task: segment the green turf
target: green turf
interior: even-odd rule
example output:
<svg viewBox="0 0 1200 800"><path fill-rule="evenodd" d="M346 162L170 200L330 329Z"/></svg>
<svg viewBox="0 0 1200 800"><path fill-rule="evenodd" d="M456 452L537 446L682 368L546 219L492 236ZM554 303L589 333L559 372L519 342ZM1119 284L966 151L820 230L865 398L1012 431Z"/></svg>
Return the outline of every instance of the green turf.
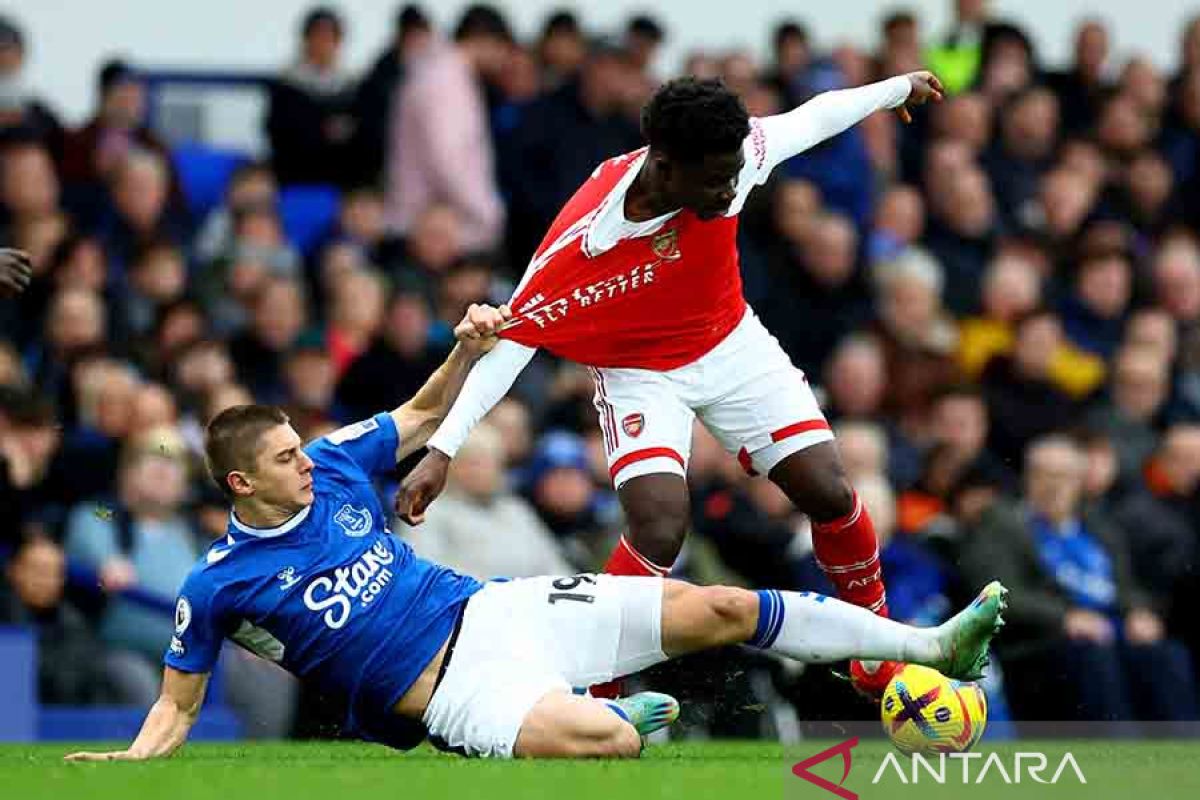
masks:
<svg viewBox="0 0 1200 800"><path fill-rule="evenodd" d="M790 775L790 765L835 743L808 742L792 747L752 743L682 743L650 747L640 762L502 762L470 761L422 749L404 756L376 746L322 743L190 745L173 759L150 763L64 764L59 760L68 747L58 745L0 746L0 799L166 800L268 798L339 800L407 800L411 798L586 799L696 798L834 798L832 794ZM948 784L937 786L922 773L920 783L905 785L891 771L875 786L871 782L889 748L881 742L862 742L853 751L853 767L845 786L865 800L912 797L987 800L994 798L1134 798L1145 800L1200 798L1200 742L1060 743L981 746L978 753L1003 753L1005 767L1011 771L1013 751L1045 751L1053 771L1064 751L1072 751L1089 783L1083 787L1069 771L1055 785L1005 784L998 774L989 773L983 784L962 785L960 763L947 770ZM813 768L817 774L837 781L842 775L839 757ZM972 762L972 781L978 772L979 760Z"/></svg>

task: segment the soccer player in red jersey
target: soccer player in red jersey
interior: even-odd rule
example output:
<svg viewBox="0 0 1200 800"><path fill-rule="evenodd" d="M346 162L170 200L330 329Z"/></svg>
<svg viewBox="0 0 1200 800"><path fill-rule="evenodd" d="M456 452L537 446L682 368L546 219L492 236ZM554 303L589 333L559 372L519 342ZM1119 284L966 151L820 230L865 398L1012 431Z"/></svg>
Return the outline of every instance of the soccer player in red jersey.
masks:
<svg viewBox="0 0 1200 800"><path fill-rule="evenodd" d="M907 120L907 107L943 98L937 77L923 70L858 88L826 92L786 114L751 119L739 98L720 82L681 78L663 85L643 110L642 125L648 147L602 162L553 221L504 314L515 314L504 340L476 365L453 409L429 442L429 453L402 483L396 512L411 525L420 523L425 508L444 488L449 462L473 426L506 393L538 347L591 368L611 476L629 525L604 569L618 575L667 575L681 548L690 514L685 474L696 415L749 473L767 475L812 522L815 557L842 599L886 616L887 608L876 538L870 517L847 478L828 425L806 380L743 299L736 244L738 216L751 189L765 182L776 165L884 109L895 109ZM897 665L851 663L851 678L860 692L879 697Z"/></svg>

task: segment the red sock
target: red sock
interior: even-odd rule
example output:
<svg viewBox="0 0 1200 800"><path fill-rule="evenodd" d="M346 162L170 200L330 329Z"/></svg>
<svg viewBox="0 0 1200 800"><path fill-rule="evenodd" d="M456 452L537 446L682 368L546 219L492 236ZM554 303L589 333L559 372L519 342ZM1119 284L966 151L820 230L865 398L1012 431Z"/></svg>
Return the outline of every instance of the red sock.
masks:
<svg viewBox="0 0 1200 800"><path fill-rule="evenodd" d="M606 562L603 569L605 573L614 575L633 576L666 577L669 573L671 568L655 564L639 552L622 536Z"/></svg>
<svg viewBox="0 0 1200 800"><path fill-rule="evenodd" d="M871 610L884 617L888 616L885 589L879 559L878 543L871 519L861 499L855 494L853 509L849 515L832 521L812 524L814 554L821 569L833 584L839 599Z"/></svg>

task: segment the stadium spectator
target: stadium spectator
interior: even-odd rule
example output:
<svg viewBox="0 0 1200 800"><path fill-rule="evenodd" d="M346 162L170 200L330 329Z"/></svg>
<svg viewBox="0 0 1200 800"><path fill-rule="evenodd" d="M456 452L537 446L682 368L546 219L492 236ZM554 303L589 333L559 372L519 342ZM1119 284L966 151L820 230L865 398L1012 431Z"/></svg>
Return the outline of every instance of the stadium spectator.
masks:
<svg viewBox="0 0 1200 800"><path fill-rule="evenodd" d="M399 398L410 397L443 359L446 350L430 341L432 321L428 303L418 294L402 291L394 295L389 302L381 331L362 355L352 362L343 375L336 388L337 405L344 411L346 421L368 417L382 409L393 407Z"/></svg>
<svg viewBox="0 0 1200 800"><path fill-rule="evenodd" d="M943 191L935 190L930 202L930 218L923 244L941 265L944 275L944 290L942 295L946 308L956 314L971 313L977 309L981 280L987 265L994 253L997 228L997 215L994 198L985 173L975 166L964 166L946 177Z"/></svg>
<svg viewBox="0 0 1200 800"><path fill-rule="evenodd" d="M1189 238L1165 241L1158 252L1153 267L1154 295L1156 302L1185 330L1192 329L1200 320L1200 249L1194 240Z"/></svg>
<svg viewBox="0 0 1200 800"><path fill-rule="evenodd" d="M296 61L271 83L264 126L271 147L273 167L276 176L282 184L321 183L344 185L353 181L351 143L356 124L352 112L354 89L352 79L340 63L344 31L344 20L330 7L318 6L308 11L301 24L299 50Z"/></svg>
<svg viewBox="0 0 1200 800"><path fill-rule="evenodd" d="M331 357L335 380L344 374L351 364L365 352L382 325L387 297L383 280L375 273L362 271L351 274L337 283L329 304L323 344Z"/></svg>
<svg viewBox="0 0 1200 800"><path fill-rule="evenodd" d="M1044 88L1031 88L1012 97L998 115L1000 133L996 145L991 148L983 159L1001 216L1009 226L1014 226L1021 218L1026 205L1036 198L1041 180L1052 164L1059 124L1059 104L1054 94Z"/></svg>
<svg viewBox="0 0 1200 800"><path fill-rule="evenodd" d="M1127 308L1132 296L1132 269L1127 260L1120 253L1086 258L1077 267L1073 290L1066 294L1059 307L1064 333L1070 341L1082 350L1107 358L1111 356L1121 341Z"/></svg>
<svg viewBox="0 0 1200 800"><path fill-rule="evenodd" d="M283 360L305 328L307 316L302 288L297 282L281 278L274 278L267 281L257 295L249 327L230 341L230 350L240 380L258 397L268 397L281 402L286 394L283 382Z"/></svg>
<svg viewBox="0 0 1200 800"><path fill-rule="evenodd" d="M37 647L37 698L41 703L86 705L113 701L109 687L109 675L104 668L104 648L92 631L84 615L64 597L67 570L65 557L59 546L44 538L36 538L23 543L7 559L3 559L4 570L0 584L0 624L30 627L35 634Z"/></svg>
<svg viewBox="0 0 1200 800"><path fill-rule="evenodd" d="M91 120L82 127L69 133L65 142L61 173L71 198L68 205L79 210L86 221L95 221L85 212L97 206L105 186L117 168L132 150L150 151L164 158L167 152L165 144L150 130L145 121L146 96L142 79L129 64L121 60L110 60L103 65L98 75L98 107Z"/></svg>
<svg viewBox="0 0 1200 800"><path fill-rule="evenodd" d="M249 208L274 208L277 202L278 189L275 176L269 165L264 162L252 161L238 167L230 177L222 204L211 210L197 231L192 244L193 252L198 263L208 264L230 254L236 242L235 220Z"/></svg>
<svg viewBox="0 0 1200 800"><path fill-rule="evenodd" d="M645 15L638 15L631 18L626 25L624 36L624 42L628 52L630 63L638 73L645 74L650 73L659 51L666 38L666 32L661 23L652 17Z"/></svg>
<svg viewBox="0 0 1200 800"><path fill-rule="evenodd" d="M158 693L161 657L172 635L172 616L164 612L197 556L191 524L181 512L188 482L181 438L172 430L144 431L122 451L115 504L87 503L74 508L66 524L65 547L67 554L95 572L98 586L107 598L99 622L100 637L108 648L109 671L116 680L116 690L122 702L137 705L151 704ZM137 587L141 603L124 593ZM146 604L149 598L157 598L159 607Z"/></svg>
<svg viewBox="0 0 1200 800"><path fill-rule="evenodd" d="M387 144L387 123L393 116L393 106L398 88L404 77L407 65L419 57L434 39L433 25L420 5L410 4L403 5L396 17L391 39L356 88L352 105L352 112L356 126L351 142L353 169L356 185L378 185L384 169Z"/></svg>
<svg viewBox="0 0 1200 800"><path fill-rule="evenodd" d="M880 198L865 246L867 262L873 265L895 259L905 251L919 242L925 229L925 204L920 192L911 186L900 184L890 188Z"/></svg>
<svg viewBox="0 0 1200 800"><path fill-rule="evenodd" d="M592 48L575 76L564 81L561 86L534 101L523 113L521 123L503 147L504 182L510 198L508 233L511 259L518 264L527 263L563 203L600 162L641 146L641 135L636 125L623 114L626 91L632 76L629 65L630 52L604 40Z"/></svg>
<svg viewBox="0 0 1200 800"><path fill-rule="evenodd" d="M934 139L948 139L960 142L966 146L974 159L981 155L991 139L993 126L993 108L988 99L980 94L967 92L953 96L930 111L930 132Z"/></svg>
<svg viewBox="0 0 1200 800"><path fill-rule="evenodd" d="M583 63L587 55L587 43L583 31L575 14L569 11L559 10L548 15L543 25L541 34L536 47L537 57L542 74L543 86L549 90L553 90L574 76Z"/></svg>
<svg viewBox="0 0 1200 800"><path fill-rule="evenodd" d="M501 236L505 211L495 183L494 152L489 129L483 83L497 76L507 66L513 39L506 20L492 7L478 4L467 9L457 27L453 44L438 40L410 66L393 107L387 169L387 211L389 230L400 236L408 235L425 209L436 203L446 204L463 219L462 241L468 249L495 247Z"/></svg>
<svg viewBox="0 0 1200 800"><path fill-rule="evenodd" d="M1082 452L1069 438L1052 436L1037 440L1028 450L1025 475L1025 507L998 504L986 513L964 546L963 563L969 582L982 574L996 575L1013 589L1007 621L1017 633L996 643L1004 665L1007 689L1019 719L1176 720L1195 718L1196 702L1187 650L1165 636L1163 621L1134 577L1125 535L1107 518L1080 508L1087 462ZM1138 681L1137 676L1150 674L1171 680Z"/></svg>
<svg viewBox="0 0 1200 800"><path fill-rule="evenodd" d="M513 397L507 397L500 401L485 418L486 422L498 432L504 451L503 465L507 472L508 485L513 485L514 472L524 465L532 451L533 445L532 424L528 407L521 401Z"/></svg>
<svg viewBox="0 0 1200 800"><path fill-rule="evenodd" d="M1011 355L993 358L983 373L982 383L991 421L988 447L1006 464L1014 466L1021 464L1026 445L1034 439L1071 425L1076 409L1075 401L1055 383L1053 367L1055 354L1063 343L1061 322L1053 313L1041 309L1028 314L1017 324L1014 334L1014 345Z"/></svg>
<svg viewBox="0 0 1200 800"><path fill-rule="evenodd" d="M183 223L170 204L170 166L163 156L149 150L131 149L111 168L109 186L111 204L98 223L98 235L104 247L112 282L122 287L140 253L160 241L180 243L187 238Z"/></svg>
<svg viewBox="0 0 1200 800"><path fill-rule="evenodd" d="M60 121L41 99L32 93L25 70L26 56L25 37L20 28L9 18L0 17L0 141L15 135L28 137L37 140L50 152L57 164L62 158L65 133Z"/></svg>
<svg viewBox="0 0 1200 800"><path fill-rule="evenodd" d="M1108 435L1114 444L1118 459L1118 481L1123 488L1138 481L1145 462L1158 442L1157 425L1169 394L1170 386L1169 362L1159 357L1157 352L1134 346L1126 346L1115 355L1111 375L1109 398L1089 411L1086 419L1093 428Z"/></svg>
<svg viewBox="0 0 1200 800"><path fill-rule="evenodd" d="M188 274L183 251L171 242L157 241L149 244L141 250L132 265L129 277L129 289L123 304L124 324L133 336L144 337L150 334L163 308L183 298L188 288Z"/></svg>
<svg viewBox="0 0 1200 800"><path fill-rule="evenodd" d="M828 359L824 376L824 386L827 396L825 407L826 414L832 419L869 419L881 416L880 411L887 386L886 379L886 360L880 343L875 337L858 334L846 338L838 344Z"/></svg>
<svg viewBox="0 0 1200 800"><path fill-rule="evenodd" d="M523 577L550 574L569 574L575 571L560 552L554 537L527 501L512 493L504 485L504 445L497 430L485 424L474 430L450 470L445 498L448 502L431 508L424 525L406 530L405 537L421 556L428 559L446 558L445 563L457 571L485 580L498 576ZM505 531L501 538L493 534L498 530Z"/></svg>
<svg viewBox="0 0 1200 800"><path fill-rule="evenodd" d="M59 183L49 151L37 141L17 141L6 144L0 152L0 209L3 213L3 226L0 230L0 239L6 244L28 250L33 227L45 221L60 216L59 200L60 196ZM43 246L30 252L36 275L46 267L45 256L52 247Z"/></svg>
<svg viewBox="0 0 1200 800"><path fill-rule="evenodd" d="M783 236L768 252L771 293L758 305L765 323L775 334L796 365L816 375L838 341L865 323L871 313L865 275L858 262L858 235L852 222L844 216L832 213L819 213L805 221L800 206L793 210L780 206L787 215L776 220Z"/></svg>
<svg viewBox="0 0 1200 800"><path fill-rule="evenodd" d="M1035 266L1029 261L1010 255L996 256L989 265L983 279L981 289L981 315L963 318L959 323L958 362L963 375L970 380L977 380L985 367L994 356L1007 353L1012 347L1014 322L1039 306L1041 295L1041 283Z"/></svg>
<svg viewBox="0 0 1200 800"><path fill-rule="evenodd" d="M559 430L548 433L538 442L525 475L525 491L542 522L568 550L580 546L586 546L589 540L603 532L604 524L601 514L602 499L591 480L586 448L583 439L578 435Z"/></svg>
<svg viewBox="0 0 1200 800"><path fill-rule="evenodd" d="M1103 20L1092 17L1079 24L1075 39L1073 61L1066 70L1046 73L1046 84L1058 98L1064 133L1073 135L1088 132L1095 123L1103 99L1110 89L1110 77L1108 73L1110 50L1110 34Z"/></svg>
<svg viewBox="0 0 1200 800"><path fill-rule="evenodd" d="M893 262L877 265L875 275L878 317L874 330L882 348L887 366L887 397L883 411L911 435L924 427L932 397L942 388L956 381L959 376L955 359L958 332L952 320L941 307L943 277L937 262L922 250L911 249Z"/></svg>
<svg viewBox="0 0 1200 800"><path fill-rule="evenodd" d="M0 553L14 549L18 543L38 530L33 524L43 501L42 490L49 465L60 443L61 435L50 404L26 389L5 385L0 387L0 513L6 521L0 540Z"/></svg>
<svg viewBox="0 0 1200 800"><path fill-rule="evenodd" d="M97 292L77 288L59 291L49 300L42 339L34 343L25 356L26 367L35 384L52 399L61 400L68 396L69 371L74 362L83 355L103 348L108 321L106 307Z"/></svg>
<svg viewBox="0 0 1200 800"><path fill-rule="evenodd" d="M1145 464L1140 481L1114 509L1115 518L1129 533L1134 574L1149 590L1158 610L1189 644L1194 658L1200 655L1200 629L1191 610L1190 600L1198 585L1196 564L1200 554L1200 546L1196 534L1200 520L1196 505L1197 490L1200 486L1200 427L1188 424L1173 426L1167 430L1154 454Z"/></svg>

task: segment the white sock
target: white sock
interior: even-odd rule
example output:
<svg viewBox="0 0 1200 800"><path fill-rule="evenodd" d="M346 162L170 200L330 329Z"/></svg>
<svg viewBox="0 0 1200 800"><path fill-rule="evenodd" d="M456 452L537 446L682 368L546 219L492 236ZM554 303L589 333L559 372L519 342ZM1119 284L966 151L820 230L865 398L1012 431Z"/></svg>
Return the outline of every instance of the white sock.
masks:
<svg viewBox="0 0 1200 800"><path fill-rule="evenodd" d="M828 663L846 659L889 660L925 664L936 661L943 656L936 628L919 628L901 624L875 614L868 610L827 596L809 592L764 590L757 592L760 599L759 618L755 633L748 644L783 654L795 659L811 663Z"/></svg>

